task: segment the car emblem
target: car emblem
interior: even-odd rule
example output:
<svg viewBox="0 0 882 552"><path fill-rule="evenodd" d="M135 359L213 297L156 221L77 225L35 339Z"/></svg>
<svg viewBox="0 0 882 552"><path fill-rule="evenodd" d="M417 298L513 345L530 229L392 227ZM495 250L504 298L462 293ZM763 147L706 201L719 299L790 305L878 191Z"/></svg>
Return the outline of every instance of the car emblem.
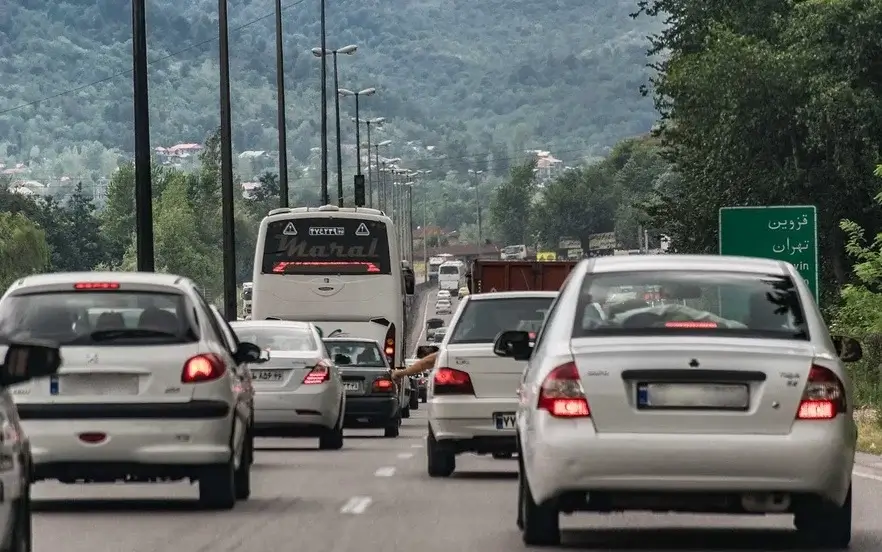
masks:
<svg viewBox="0 0 882 552"><path fill-rule="evenodd" d="M89 353L87 356L87 363L90 364L97 364L99 359L98 360L98 355L95 353Z"/></svg>
<svg viewBox="0 0 882 552"><path fill-rule="evenodd" d="M693 359L689 362L689 366L693 368L695 368L699 367L699 362L697 359Z"/></svg>

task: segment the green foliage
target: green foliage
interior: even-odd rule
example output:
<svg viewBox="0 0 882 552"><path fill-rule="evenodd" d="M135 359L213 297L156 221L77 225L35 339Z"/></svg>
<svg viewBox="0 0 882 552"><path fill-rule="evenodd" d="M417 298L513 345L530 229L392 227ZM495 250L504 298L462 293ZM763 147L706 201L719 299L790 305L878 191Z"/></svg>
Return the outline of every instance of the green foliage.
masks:
<svg viewBox="0 0 882 552"><path fill-rule="evenodd" d="M0 285L4 289L18 278L45 270L49 263L49 250L43 230L21 213L0 212Z"/></svg>
<svg viewBox="0 0 882 552"><path fill-rule="evenodd" d="M493 197L490 210L491 222L496 230L497 236L505 244L523 244L532 243L530 234L532 202L536 189L534 170L536 166L535 160L531 160L522 164L512 167L510 179L497 188Z"/></svg>

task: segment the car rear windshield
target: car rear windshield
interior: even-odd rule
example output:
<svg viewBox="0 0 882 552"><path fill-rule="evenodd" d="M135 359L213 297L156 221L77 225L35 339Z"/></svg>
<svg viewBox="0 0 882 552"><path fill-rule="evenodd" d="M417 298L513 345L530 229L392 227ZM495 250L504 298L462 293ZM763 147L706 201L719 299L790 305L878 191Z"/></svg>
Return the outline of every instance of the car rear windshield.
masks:
<svg viewBox="0 0 882 552"><path fill-rule="evenodd" d="M234 330L239 340L252 343L263 349L274 351L317 351L317 344L311 332L304 329L296 328L261 327L249 327L245 325L236 325Z"/></svg>
<svg viewBox="0 0 882 552"><path fill-rule="evenodd" d="M538 331L553 300L552 297L526 297L522 298L507 298L476 300L469 301L452 331L449 344L464 343L492 343L500 332L509 330Z"/></svg>
<svg viewBox="0 0 882 552"><path fill-rule="evenodd" d="M0 302L0 333L53 341L63 345L113 346L187 343L198 341L193 309L185 295L176 293L120 291L86 291L54 292L12 295Z"/></svg>
<svg viewBox="0 0 882 552"><path fill-rule="evenodd" d="M325 344L333 359L337 354L349 356L350 362L344 366L356 367L386 367L380 350L377 344L371 342L353 341L326 341Z"/></svg>
<svg viewBox="0 0 882 552"><path fill-rule="evenodd" d="M586 277L582 285L579 305L574 323L573 337L621 335L706 335L803 340L809 339L803 308L797 288L789 277L751 273L719 272L642 271L627 273L610 273Z"/></svg>

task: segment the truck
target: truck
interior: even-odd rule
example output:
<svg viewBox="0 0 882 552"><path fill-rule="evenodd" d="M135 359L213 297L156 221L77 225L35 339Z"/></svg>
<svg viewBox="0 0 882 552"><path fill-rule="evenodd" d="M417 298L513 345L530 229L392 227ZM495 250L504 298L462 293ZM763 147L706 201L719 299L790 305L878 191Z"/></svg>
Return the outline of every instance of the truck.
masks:
<svg viewBox="0 0 882 552"><path fill-rule="evenodd" d="M579 261L572 260L564 261L510 261L477 259L473 262L466 277L470 293L477 293L499 291L558 291L569 274Z"/></svg>

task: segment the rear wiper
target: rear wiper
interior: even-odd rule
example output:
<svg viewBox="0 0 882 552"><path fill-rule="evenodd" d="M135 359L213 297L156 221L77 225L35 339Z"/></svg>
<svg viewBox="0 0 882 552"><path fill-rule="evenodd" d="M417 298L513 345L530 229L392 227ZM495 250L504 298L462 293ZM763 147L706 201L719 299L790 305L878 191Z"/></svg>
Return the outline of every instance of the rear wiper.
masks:
<svg viewBox="0 0 882 552"><path fill-rule="evenodd" d="M92 332L89 336L92 340L97 342L106 341L110 341L118 339L139 338L177 338L178 334L158 330L146 329L112 329L108 330L100 330Z"/></svg>

